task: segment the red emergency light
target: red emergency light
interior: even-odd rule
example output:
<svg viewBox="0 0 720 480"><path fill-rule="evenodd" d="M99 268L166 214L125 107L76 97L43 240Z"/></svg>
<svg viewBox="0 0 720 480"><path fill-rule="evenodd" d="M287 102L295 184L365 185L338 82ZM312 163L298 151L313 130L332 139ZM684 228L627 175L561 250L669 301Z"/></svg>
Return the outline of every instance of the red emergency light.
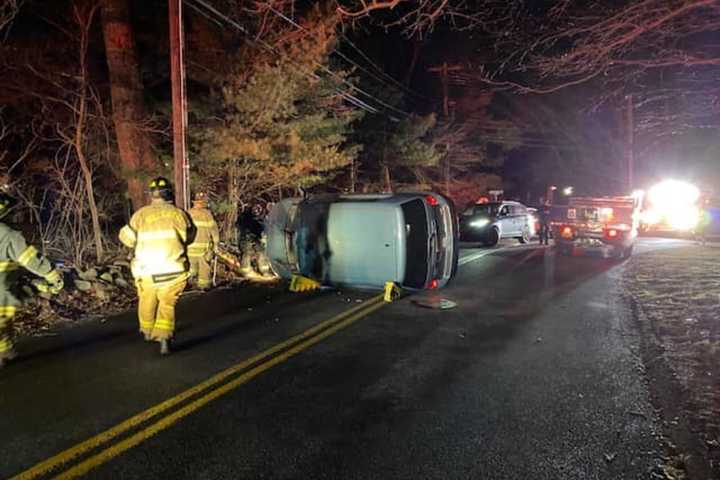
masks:
<svg viewBox="0 0 720 480"><path fill-rule="evenodd" d="M429 205L434 206L438 205L439 203L437 199L432 195L427 195L426 197L426 201Z"/></svg>
<svg viewBox="0 0 720 480"><path fill-rule="evenodd" d="M560 231L561 237L568 239L572 239L573 235L573 230L572 228L568 226L563 226Z"/></svg>
<svg viewBox="0 0 720 480"><path fill-rule="evenodd" d="M617 229L612 228L607 230L606 231L605 233L608 239L614 239L618 237L619 233Z"/></svg>
<svg viewBox="0 0 720 480"><path fill-rule="evenodd" d="M489 198L485 196L481 196L483 197L479 197L475 204L485 204L489 203Z"/></svg>
<svg viewBox="0 0 720 480"><path fill-rule="evenodd" d="M429 290L430 289L434 289L438 288L439 283L437 279L432 279L428 285Z"/></svg>

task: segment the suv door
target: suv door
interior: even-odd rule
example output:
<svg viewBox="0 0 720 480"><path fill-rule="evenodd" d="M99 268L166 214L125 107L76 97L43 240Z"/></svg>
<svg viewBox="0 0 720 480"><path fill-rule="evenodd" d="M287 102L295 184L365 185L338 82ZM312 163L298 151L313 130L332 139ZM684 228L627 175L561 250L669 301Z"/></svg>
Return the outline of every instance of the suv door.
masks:
<svg viewBox="0 0 720 480"><path fill-rule="evenodd" d="M506 238L512 236L515 228L514 223L511 207L510 205L502 205L498 213L498 222L500 225L500 238Z"/></svg>
<svg viewBox="0 0 720 480"><path fill-rule="evenodd" d="M519 204L514 206L514 214L516 230L518 236L522 236L524 231L527 229L529 230L528 213L526 207Z"/></svg>

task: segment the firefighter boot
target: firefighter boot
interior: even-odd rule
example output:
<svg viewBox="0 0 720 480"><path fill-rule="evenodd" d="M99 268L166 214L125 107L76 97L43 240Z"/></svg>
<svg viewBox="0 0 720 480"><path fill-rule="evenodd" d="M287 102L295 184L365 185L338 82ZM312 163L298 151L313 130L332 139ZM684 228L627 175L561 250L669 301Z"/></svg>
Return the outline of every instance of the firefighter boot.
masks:
<svg viewBox="0 0 720 480"><path fill-rule="evenodd" d="M161 340L160 341L160 354L164 356L168 355L171 353L170 346L170 340L168 339L163 339Z"/></svg>
<svg viewBox="0 0 720 480"><path fill-rule="evenodd" d="M0 357L0 369L7 365L7 363L11 361L17 357L17 353L14 349L10 349L12 350L7 351L1 359Z"/></svg>

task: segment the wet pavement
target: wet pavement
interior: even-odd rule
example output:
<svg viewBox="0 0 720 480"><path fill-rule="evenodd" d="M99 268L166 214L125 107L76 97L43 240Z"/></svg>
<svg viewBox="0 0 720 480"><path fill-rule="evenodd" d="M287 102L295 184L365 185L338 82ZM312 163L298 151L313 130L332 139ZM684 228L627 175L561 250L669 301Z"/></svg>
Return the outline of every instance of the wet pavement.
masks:
<svg viewBox="0 0 720 480"><path fill-rule="evenodd" d="M25 357L0 373L0 479L34 468L38 479L64 472L96 478L338 478L537 479L652 478L663 454L658 438L659 429L639 360L638 341L618 284L625 264L600 259L555 256L553 249L509 244L493 249L464 249L458 276L449 288L428 294L417 294L385 306L376 303L372 292L323 291L311 294L288 294L282 287L216 291L205 296L191 295L180 306L177 351L167 359L159 357L156 345L141 342L131 314L62 331L56 335L19 343ZM435 295L458 304L449 310L422 308L413 301ZM676 240L641 239L637 253L683 244ZM224 370L226 376L202 388L203 382ZM127 423L134 415L155 407L150 413ZM251 362L241 363L261 352L268 354ZM82 443L114 427L106 436Z"/></svg>

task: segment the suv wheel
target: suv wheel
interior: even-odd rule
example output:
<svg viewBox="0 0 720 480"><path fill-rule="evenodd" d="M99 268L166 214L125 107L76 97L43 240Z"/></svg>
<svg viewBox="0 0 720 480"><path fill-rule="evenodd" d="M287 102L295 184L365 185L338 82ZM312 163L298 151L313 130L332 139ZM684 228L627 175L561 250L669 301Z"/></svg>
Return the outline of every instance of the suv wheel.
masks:
<svg viewBox="0 0 720 480"><path fill-rule="evenodd" d="M522 236L517 238L518 240L521 244L525 244L529 242L530 238L529 227L528 229L527 227L523 229Z"/></svg>
<svg viewBox="0 0 720 480"><path fill-rule="evenodd" d="M487 246L496 246L499 241L499 232L497 228L493 228L488 232L487 237L484 243Z"/></svg>

